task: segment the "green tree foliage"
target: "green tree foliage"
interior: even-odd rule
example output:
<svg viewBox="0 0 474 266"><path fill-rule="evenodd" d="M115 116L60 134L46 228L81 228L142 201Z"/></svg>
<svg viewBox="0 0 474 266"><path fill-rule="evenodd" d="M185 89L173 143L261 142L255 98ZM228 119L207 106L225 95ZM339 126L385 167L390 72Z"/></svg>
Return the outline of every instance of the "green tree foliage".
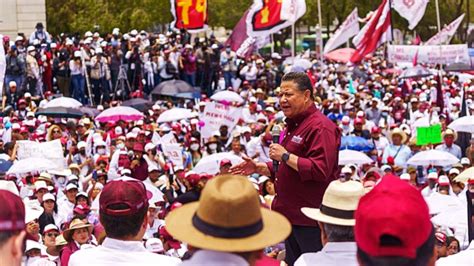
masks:
<svg viewBox="0 0 474 266"><path fill-rule="evenodd" d="M115 27L119 27L123 32L133 29L143 29L151 31L162 29L173 19L170 9L170 0L46 0L48 30L56 35L62 32L83 32L94 29L94 25L99 25L99 32L109 32ZM231 30L251 4L254 0L208 0L209 23L210 27L223 26ZM357 5L361 17L365 16L368 12L377 8L381 1L361 0L321 0L323 28L328 29L336 18L340 25L346 17ZM441 25L447 24L466 11L466 0L440 0ZM436 33L436 22L435 1L430 1L425 15L415 30L419 33L424 41L431 36ZM307 6L307 12L297 24L301 25L314 25L318 24L317 5L317 0L306 0ZM408 23L394 11L392 20L394 27L406 32ZM471 4L471 21L474 17L474 4Z"/></svg>

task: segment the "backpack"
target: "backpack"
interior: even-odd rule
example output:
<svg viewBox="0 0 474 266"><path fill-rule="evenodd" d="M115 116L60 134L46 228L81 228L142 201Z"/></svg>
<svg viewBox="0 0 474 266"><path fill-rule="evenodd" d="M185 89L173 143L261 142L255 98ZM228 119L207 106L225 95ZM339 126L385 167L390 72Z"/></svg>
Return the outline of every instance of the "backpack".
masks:
<svg viewBox="0 0 474 266"><path fill-rule="evenodd" d="M175 66L169 61L167 61L165 66L165 70L168 75L176 76L175 75L177 74L177 70Z"/></svg>

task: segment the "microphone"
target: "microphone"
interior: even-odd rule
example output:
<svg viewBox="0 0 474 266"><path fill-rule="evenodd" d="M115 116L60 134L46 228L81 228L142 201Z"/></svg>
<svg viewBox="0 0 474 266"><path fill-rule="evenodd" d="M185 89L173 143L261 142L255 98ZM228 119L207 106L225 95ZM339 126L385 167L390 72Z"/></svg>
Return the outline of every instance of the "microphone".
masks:
<svg viewBox="0 0 474 266"><path fill-rule="evenodd" d="M280 135L281 131L281 129L279 125L274 125L272 128L271 134L272 136L272 142L275 144L279 144ZM273 171L276 173L278 169L279 163L277 160L273 160Z"/></svg>

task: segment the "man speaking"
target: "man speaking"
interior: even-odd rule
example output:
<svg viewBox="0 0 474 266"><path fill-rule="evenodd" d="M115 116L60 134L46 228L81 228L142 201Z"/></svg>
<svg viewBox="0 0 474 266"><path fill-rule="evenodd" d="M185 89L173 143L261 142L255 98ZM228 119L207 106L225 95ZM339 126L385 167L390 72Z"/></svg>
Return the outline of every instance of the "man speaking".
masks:
<svg viewBox="0 0 474 266"><path fill-rule="evenodd" d="M286 118L286 128L281 133L285 135L280 144L273 143L270 147L270 158L279 162L278 171L274 173L272 162L266 163L257 163L249 158L244 158L244 162L231 168L233 173L247 175L255 173L262 175L275 177L276 196L272 204L272 209L279 212L288 218L292 225L292 232L285 242L286 254L286 263L291 266L301 254L309 252L316 252L322 249L320 230L316 222L308 218L299 210L304 207L320 208L324 192L329 183L338 177L338 153L341 135L338 127L325 116L315 107L313 100L313 89L310 79L305 73L291 72L283 76L280 88L280 106Z"/></svg>

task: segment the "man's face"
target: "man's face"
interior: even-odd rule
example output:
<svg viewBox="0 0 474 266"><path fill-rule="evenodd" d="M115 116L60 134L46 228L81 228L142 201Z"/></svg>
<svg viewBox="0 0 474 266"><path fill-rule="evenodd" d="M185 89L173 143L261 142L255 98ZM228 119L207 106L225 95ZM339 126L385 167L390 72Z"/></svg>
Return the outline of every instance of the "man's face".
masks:
<svg viewBox="0 0 474 266"><path fill-rule="evenodd" d="M39 232L39 223L37 219L34 220L30 222L26 225L26 229L27 233L28 233L34 236L38 234Z"/></svg>
<svg viewBox="0 0 474 266"><path fill-rule="evenodd" d="M71 189L67 191L66 194L67 197L70 202L75 203L76 193L77 195L78 191L77 189Z"/></svg>
<svg viewBox="0 0 474 266"><path fill-rule="evenodd" d="M402 137L400 135L396 134L395 133L392 137L392 140L393 144L397 146L402 144L401 141L402 141Z"/></svg>
<svg viewBox="0 0 474 266"><path fill-rule="evenodd" d="M220 174L225 174L230 173L230 169L231 165L230 164L226 164L220 167Z"/></svg>
<svg viewBox="0 0 474 266"><path fill-rule="evenodd" d="M129 139L128 138L126 142L126 146L128 149L132 149L135 143L135 139L134 138L130 138Z"/></svg>
<svg viewBox="0 0 474 266"><path fill-rule="evenodd" d="M55 242L56 238L59 234L57 231L53 230L54 231L50 231L44 234L44 243L46 247L51 247L55 246Z"/></svg>
<svg viewBox="0 0 474 266"><path fill-rule="evenodd" d="M453 144L454 140L454 136L450 135L448 135L444 137L445 144L449 146L451 146Z"/></svg>
<svg viewBox="0 0 474 266"><path fill-rule="evenodd" d="M158 181L159 176L159 172L157 171L153 171L149 173L149 177L152 182L154 182Z"/></svg>
<svg viewBox="0 0 474 266"><path fill-rule="evenodd" d="M291 81L285 81L281 83L280 102L281 107L284 114L287 118L292 118L301 113L306 109L306 104L310 99L310 92L311 91L307 90L303 92L298 90L296 82Z"/></svg>

